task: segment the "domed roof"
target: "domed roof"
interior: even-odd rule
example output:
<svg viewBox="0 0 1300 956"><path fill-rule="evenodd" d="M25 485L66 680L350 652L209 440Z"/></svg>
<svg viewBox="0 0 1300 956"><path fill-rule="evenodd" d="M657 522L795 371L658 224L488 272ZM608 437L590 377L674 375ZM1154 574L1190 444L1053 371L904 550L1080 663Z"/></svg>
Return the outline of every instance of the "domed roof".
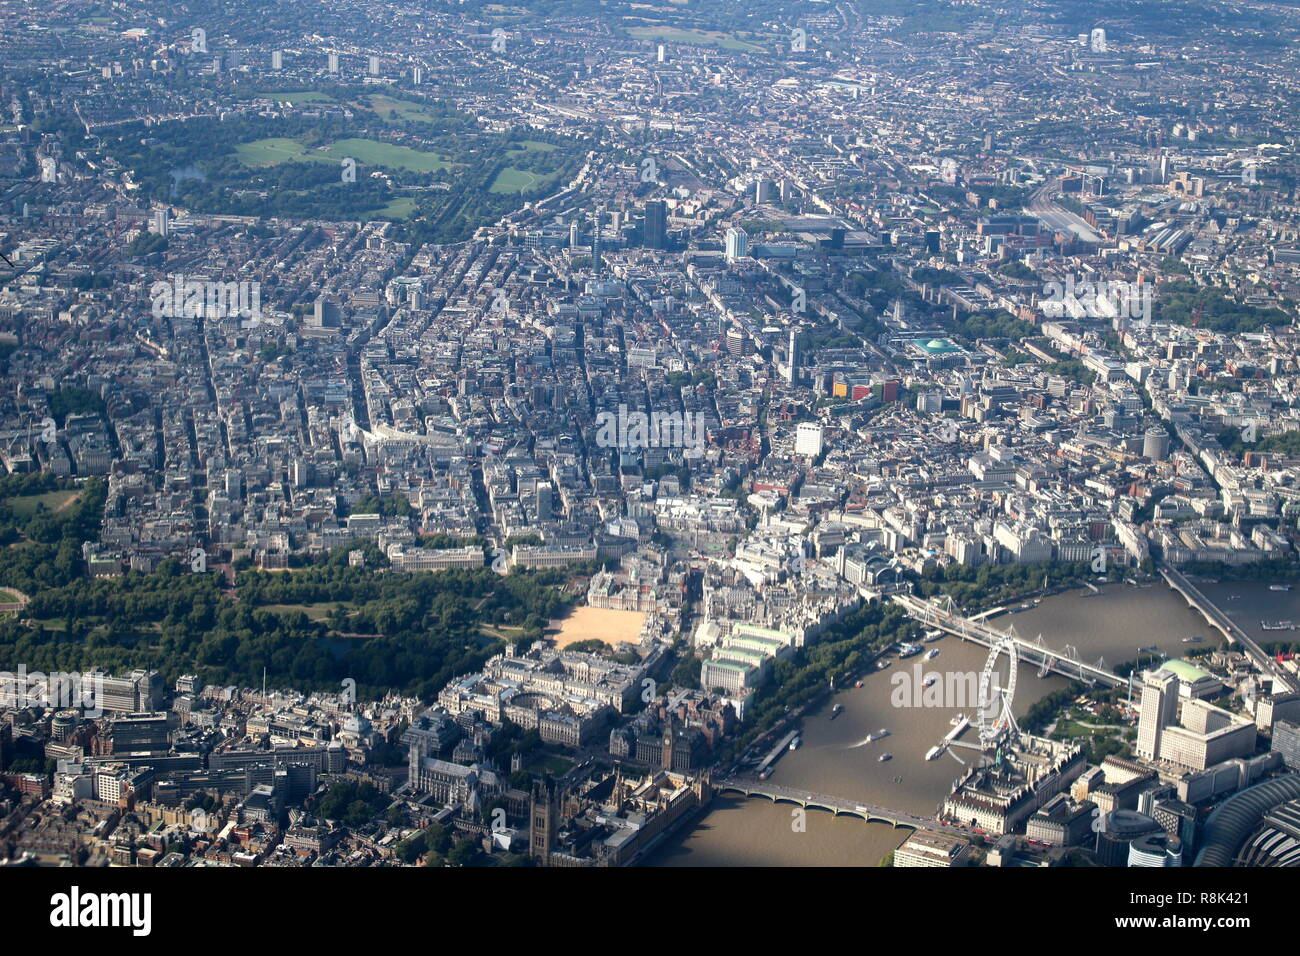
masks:
<svg viewBox="0 0 1300 956"><path fill-rule="evenodd" d="M364 734L369 732L371 728L371 723L367 718L362 715L353 713L348 715L343 722L343 728L344 732L356 734Z"/></svg>

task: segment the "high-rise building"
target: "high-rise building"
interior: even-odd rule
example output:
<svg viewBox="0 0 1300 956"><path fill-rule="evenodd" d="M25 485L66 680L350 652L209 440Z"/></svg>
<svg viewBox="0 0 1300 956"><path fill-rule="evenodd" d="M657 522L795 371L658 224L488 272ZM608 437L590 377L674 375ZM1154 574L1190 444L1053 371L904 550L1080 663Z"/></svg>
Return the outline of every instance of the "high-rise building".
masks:
<svg viewBox="0 0 1300 956"><path fill-rule="evenodd" d="M154 210L154 233L161 237L167 237L170 233L170 210L164 206Z"/></svg>
<svg viewBox="0 0 1300 956"><path fill-rule="evenodd" d="M1157 461L1163 461L1168 457L1170 446L1170 438L1168 434L1163 428L1153 427L1144 434L1144 457Z"/></svg>
<svg viewBox="0 0 1300 956"><path fill-rule="evenodd" d="M1159 757L1161 739L1164 729L1174 723L1177 713L1179 684L1177 675L1163 668L1156 671L1144 673L1137 738L1135 752L1138 757L1153 760Z"/></svg>
<svg viewBox="0 0 1300 956"><path fill-rule="evenodd" d="M815 423L805 422L799 424L796 429L795 454L815 458L822 453L824 446L823 427Z"/></svg>
<svg viewBox="0 0 1300 956"><path fill-rule="evenodd" d="M725 235L725 256L727 262L733 262L737 259L746 257L749 253L749 235L742 229L737 227L727 228Z"/></svg>
<svg viewBox="0 0 1300 956"><path fill-rule="evenodd" d="M421 85L423 80L423 71L421 67L416 66L412 68L411 79L412 85Z"/></svg>
<svg viewBox="0 0 1300 956"><path fill-rule="evenodd" d="M272 52L271 57L271 69L274 71L280 71L283 67L283 56L282 51L277 50Z"/></svg>
<svg viewBox="0 0 1300 956"><path fill-rule="evenodd" d="M167 712L136 712L114 718L108 726L106 735L110 748L109 753L120 754L151 753L166 753L170 743Z"/></svg>
<svg viewBox="0 0 1300 956"><path fill-rule="evenodd" d="M667 249L667 204L662 200L650 200L645 205L643 233L643 243L646 248L659 249Z"/></svg>
<svg viewBox="0 0 1300 956"><path fill-rule="evenodd" d="M157 671L137 669L125 678L105 677L97 685L98 704L102 710L110 712L124 712L157 711L162 702L162 683Z"/></svg>
<svg viewBox="0 0 1300 956"><path fill-rule="evenodd" d="M328 56L328 71L331 73L339 73L339 58L337 53L330 53Z"/></svg>
<svg viewBox="0 0 1300 956"><path fill-rule="evenodd" d="M341 321L341 311L338 301L333 296L321 295L316 299L310 324L318 328L337 328Z"/></svg>
<svg viewBox="0 0 1300 956"><path fill-rule="evenodd" d="M1224 761L1248 756L1254 753L1258 730L1250 719L1215 706L1207 701L1193 698L1183 702L1180 725L1164 727L1160 737L1158 757L1161 761L1195 771L1205 770Z"/></svg>
<svg viewBox="0 0 1300 956"><path fill-rule="evenodd" d="M797 327L792 327L789 332L788 347L788 358L787 379L791 384L798 380L803 357L802 350L802 331Z"/></svg>
<svg viewBox="0 0 1300 956"><path fill-rule="evenodd" d="M1091 31L1090 42L1090 50L1094 53L1106 53L1108 49L1106 32L1104 28L1095 28Z"/></svg>
<svg viewBox="0 0 1300 956"><path fill-rule="evenodd" d="M1300 726L1286 721L1278 721L1273 724L1272 750L1281 753L1283 762L1287 767L1293 770L1300 770Z"/></svg>
<svg viewBox="0 0 1300 956"><path fill-rule="evenodd" d="M752 340L747 337L741 329L735 328L730 328L726 331L725 342L727 352L734 356L752 354L753 350Z"/></svg>
<svg viewBox="0 0 1300 956"><path fill-rule="evenodd" d="M368 71L370 76L380 76L380 57L371 54L368 58Z"/></svg>

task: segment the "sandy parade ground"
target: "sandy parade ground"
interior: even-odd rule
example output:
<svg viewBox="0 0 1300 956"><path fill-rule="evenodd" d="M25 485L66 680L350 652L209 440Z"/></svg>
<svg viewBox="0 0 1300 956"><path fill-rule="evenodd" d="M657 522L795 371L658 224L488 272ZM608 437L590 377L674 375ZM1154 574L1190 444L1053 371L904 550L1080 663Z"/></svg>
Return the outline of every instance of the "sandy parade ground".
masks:
<svg viewBox="0 0 1300 956"><path fill-rule="evenodd" d="M605 609L583 606L575 608L566 618L551 621L547 629L547 636L555 640L560 649L577 642L593 639L601 640L614 647L621 641L637 642L646 616L645 612Z"/></svg>

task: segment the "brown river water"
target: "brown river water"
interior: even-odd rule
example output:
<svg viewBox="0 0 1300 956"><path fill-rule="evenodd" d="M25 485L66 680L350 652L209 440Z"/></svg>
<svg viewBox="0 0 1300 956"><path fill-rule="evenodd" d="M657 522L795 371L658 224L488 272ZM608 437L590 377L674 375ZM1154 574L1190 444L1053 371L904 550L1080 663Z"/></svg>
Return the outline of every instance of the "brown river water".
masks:
<svg viewBox="0 0 1300 956"><path fill-rule="evenodd" d="M780 756L771 782L928 816L934 813L963 768L957 761L975 760L976 752L958 747L928 762L924 755L948 733L957 713L975 716L973 702L957 701L965 706L894 706L894 701L906 699L898 684L904 677L912 688L917 664L921 674L982 670L988 649L947 636L923 647L940 650L933 660L911 657L864 677L862 688L847 687L832 698L844 710L832 721L830 702L803 720L801 747ZM800 830L793 805L729 794L717 797L708 812L653 853L650 866L875 866L910 835L911 831L809 809ZM1060 651L1073 644L1085 662L1113 665L1139 659L1138 648L1154 645L1165 655L1178 658L1194 647L1216 646L1222 640L1182 598L1160 582L1145 588L1110 582L1097 595L1082 589L1046 598L1037 607L993 619L998 630L1013 624L1018 635L1032 641L1041 633L1045 644ZM1205 593L1251 635L1263 639L1300 639L1300 632L1261 632L1259 620L1300 620L1300 590L1271 592L1266 584L1226 583L1204 586ZM1038 699L1065 684L1059 676L1038 677L1037 668L1023 663L1018 670L1014 712L1021 715ZM867 736L884 728L889 735L869 743ZM998 666L1004 687L1007 666L1005 656ZM1202 644L1183 643L1186 636L1201 636ZM968 742L976 736L973 727L959 738Z"/></svg>

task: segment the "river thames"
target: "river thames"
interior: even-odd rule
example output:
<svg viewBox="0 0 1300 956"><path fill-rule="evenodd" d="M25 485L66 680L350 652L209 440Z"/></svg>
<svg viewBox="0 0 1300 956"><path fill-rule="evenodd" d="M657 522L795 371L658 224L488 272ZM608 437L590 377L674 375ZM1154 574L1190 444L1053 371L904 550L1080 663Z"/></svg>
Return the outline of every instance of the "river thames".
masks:
<svg viewBox="0 0 1300 956"><path fill-rule="evenodd" d="M948 733L955 715L974 716L974 705L948 707L894 706L893 700L906 700L899 684L913 685L914 673L980 672L988 655L988 649L947 636L924 647L940 651L936 658L900 660L863 678L863 687L842 689L822 709L803 718L801 747L780 757L772 779L775 783L928 816L936 811L966 763L978 757L974 751L956 747L928 762L924 755ZM651 857L650 866L875 866L912 832L810 809L800 832L794 806L726 793L693 826L678 833ZM1172 590L1160 582L1141 587L1116 582L1100 586L1100 594L1081 589L1047 597L1036 607L994 619L998 630L1012 625L1020 636L1033 642L1040 633L1046 646L1062 651L1071 644L1084 662L1114 665L1139 660L1139 648L1157 647L1159 654L1180 658L1191 649L1221 646L1222 638ZM1300 620L1300 591L1274 592L1264 583L1203 584L1204 592L1253 637L1263 640L1300 640L1300 632L1262 631L1260 621ZM1039 677L1037 667L1025 664L1019 667L1013 711L1019 716L1043 696L1066 685L1060 676ZM1159 659L1156 652L1142 651L1143 666ZM1006 685L1006 657L1000 660L1001 687ZM832 702L844 706L835 720L830 718ZM889 734L874 742L866 738L882 729ZM1185 637L1201 637L1201 643L1183 642ZM973 727L961 739L975 739Z"/></svg>

